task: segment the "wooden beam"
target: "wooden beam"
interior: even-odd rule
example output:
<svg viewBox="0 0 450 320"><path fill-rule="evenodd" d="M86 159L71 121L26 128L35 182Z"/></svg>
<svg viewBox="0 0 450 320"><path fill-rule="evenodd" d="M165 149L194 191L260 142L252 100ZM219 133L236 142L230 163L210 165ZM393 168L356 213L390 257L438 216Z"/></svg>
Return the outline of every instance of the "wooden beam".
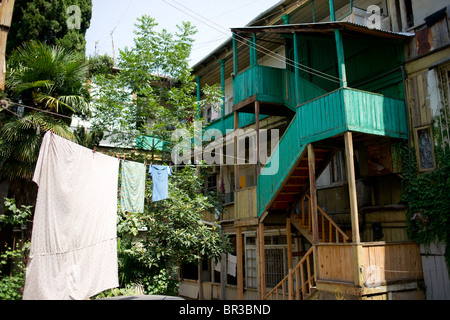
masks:
<svg viewBox="0 0 450 320"><path fill-rule="evenodd" d="M243 288L244 290L243 281L243 248L242 231L242 227L237 227L236 230L236 241L237 269L237 300L243 300L244 296L243 295Z"/></svg>
<svg viewBox="0 0 450 320"><path fill-rule="evenodd" d="M317 244L319 241L318 223L317 208L316 184L315 167L315 157L313 145L309 143L307 147L308 151L308 162L309 170L310 190L311 206L312 228L313 240L313 244Z"/></svg>

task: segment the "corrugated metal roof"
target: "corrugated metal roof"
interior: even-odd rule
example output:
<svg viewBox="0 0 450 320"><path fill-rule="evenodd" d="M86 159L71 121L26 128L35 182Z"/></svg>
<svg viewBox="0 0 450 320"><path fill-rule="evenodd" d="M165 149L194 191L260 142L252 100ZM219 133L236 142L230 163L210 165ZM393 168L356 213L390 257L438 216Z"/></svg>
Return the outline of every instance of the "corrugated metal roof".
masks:
<svg viewBox="0 0 450 320"><path fill-rule="evenodd" d="M280 33L291 32L328 32L331 30L339 29L345 31L351 31L374 36L392 38L406 38L416 35L413 33L403 33L373 28L347 21L336 21L334 22L327 22L307 23L283 25L261 26L249 26L237 28L231 28L232 32L276 32Z"/></svg>

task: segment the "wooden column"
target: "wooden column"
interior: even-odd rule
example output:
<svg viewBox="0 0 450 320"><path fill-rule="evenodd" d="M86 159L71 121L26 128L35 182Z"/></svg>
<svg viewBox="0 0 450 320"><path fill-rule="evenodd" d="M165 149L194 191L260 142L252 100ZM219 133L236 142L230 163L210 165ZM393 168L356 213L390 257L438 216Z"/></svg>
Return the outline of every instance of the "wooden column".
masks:
<svg viewBox="0 0 450 320"><path fill-rule="evenodd" d="M233 53L233 70L234 76L237 76L238 74L238 54L237 39L236 41L237 35L233 33L232 37Z"/></svg>
<svg viewBox="0 0 450 320"><path fill-rule="evenodd" d="M391 22L392 30L393 32L397 32L401 31L401 28L399 26L398 21L397 10L396 1L394 0L389 0L389 14Z"/></svg>
<svg viewBox="0 0 450 320"><path fill-rule="evenodd" d="M0 70L1 68L0 75L0 89L5 91L6 67L6 50L7 38L11 23L15 0L3 0L0 4Z"/></svg>
<svg viewBox="0 0 450 320"><path fill-rule="evenodd" d="M242 227L236 227L236 241L237 269L237 300L243 300L244 297L243 294L244 287L243 282L243 248L242 231Z"/></svg>
<svg viewBox="0 0 450 320"><path fill-rule="evenodd" d="M260 130L259 116L259 112L260 108L259 101L255 101L255 121L256 141L256 146L257 150L256 159L256 179L260 174L260 134L259 130Z"/></svg>
<svg viewBox="0 0 450 320"><path fill-rule="evenodd" d="M300 103L304 99L301 99L302 92L300 89L300 71L298 65L299 61L298 42L298 38L297 33L294 32L293 36L294 56L294 62L295 66L294 71L294 78L295 88L296 100L294 101L296 105Z"/></svg>
<svg viewBox="0 0 450 320"><path fill-rule="evenodd" d="M358 243L360 242L358 212L357 200L356 185L355 175L354 160L353 143L352 136L352 132L348 131L344 134L345 146L346 164L349 193L350 208L352 229L352 241Z"/></svg>
<svg viewBox="0 0 450 320"><path fill-rule="evenodd" d="M198 295L198 300L203 300L203 290L201 277L202 269L202 260L200 257L198 260Z"/></svg>
<svg viewBox="0 0 450 320"><path fill-rule="evenodd" d="M309 170L310 192L311 212L312 228L313 240L313 244L317 244L319 241L318 223L317 208L316 184L315 169L315 158L314 149L312 144L308 144L307 148L308 152L308 166Z"/></svg>
<svg viewBox="0 0 450 320"><path fill-rule="evenodd" d="M259 260L258 258L259 270L259 279L260 295L260 299L263 300L266 293L265 269L265 254L264 233L264 223L260 222L258 226L258 252Z"/></svg>
<svg viewBox="0 0 450 320"><path fill-rule="evenodd" d="M293 287L294 289L293 281L293 277L292 273L293 269L292 245L291 228L291 222L290 218L287 218L286 221L287 242L288 264L288 298L289 300L293 300Z"/></svg>
<svg viewBox="0 0 450 320"><path fill-rule="evenodd" d="M235 189L236 191L240 189L239 164L238 166L238 142L237 131L239 128L239 113L238 111L234 111L234 134L235 132L234 141L234 159L235 167L234 165L235 173Z"/></svg>
<svg viewBox="0 0 450 320"><path fill-rule="evenodd" d="M220 294L221 300L226 300L225 287L227 280L227 255L226 253L222 253L221 256L221 265L220 284Z"/></svg>
<svg viewBox="0 0 450 320"><path fill-rule="evenodd" d="M346 67L344 51L342 35L341 31L337 29L334 30L335 35L335 39L337 52L338 66L340 81L340 86L343 87L347 87Z"/></svg>
<svg viewBox="0 0 450 320"><path fill-rule="evenodd" d="M400 31L406 32L408 28L408 22L406 5L405 0L399 0L401 16L401 26L402 30Z"/></svg>
<svg viewBox="0 0 450 320"><path fill-rule="evenodd" d="M344 134L345 146L346 164L349 193L350 210L352 229L352 241L353 243L352 248L354 279L355 286L362 286L364 282L363 266L362 259L362 246L360 242L358 212L357 199L356 186L354 162L353 142L352 137L352 132L348 131Z"/></svg>

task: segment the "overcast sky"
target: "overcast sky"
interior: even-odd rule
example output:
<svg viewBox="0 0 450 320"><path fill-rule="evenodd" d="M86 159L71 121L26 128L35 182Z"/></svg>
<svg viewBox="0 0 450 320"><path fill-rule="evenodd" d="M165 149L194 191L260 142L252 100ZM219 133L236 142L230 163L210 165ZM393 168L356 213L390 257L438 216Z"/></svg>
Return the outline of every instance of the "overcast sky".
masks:
<svg viewBox="0 0 450 320"><path fill-rule="evenodd" d="M156 19L160 29L164 28L172 32L176 32L176 25L184 21L189 21L198 28L198 32L195 37L195 41L191 58L191 66L197 62L231 36L230 27L243 26L252 20L262 12L279 2L281 0L125 0L93 0L91 24L86 34L86 52L88 56L96 53L112 55L112 42L111 33L114 29L113 36L116 55L118 57L118 48L122 49L126 46L131 47L133 43L133 29L138 17L146 14Z"/></svg>

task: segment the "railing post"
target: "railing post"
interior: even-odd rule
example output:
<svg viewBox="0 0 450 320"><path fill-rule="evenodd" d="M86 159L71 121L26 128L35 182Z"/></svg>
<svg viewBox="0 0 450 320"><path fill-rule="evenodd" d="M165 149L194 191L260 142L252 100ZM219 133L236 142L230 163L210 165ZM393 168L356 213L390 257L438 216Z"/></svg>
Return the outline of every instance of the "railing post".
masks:
<svg viewBox="0 0 450 320"><path fill-rule="evenodd" d="M291 223L290 218L287 218L286 221L287 242L288 258L288 298L289 300L293 300L293 295L292 297L293 291L293 275L292 273L293 269L292 248L291 226Z"/></svg>

